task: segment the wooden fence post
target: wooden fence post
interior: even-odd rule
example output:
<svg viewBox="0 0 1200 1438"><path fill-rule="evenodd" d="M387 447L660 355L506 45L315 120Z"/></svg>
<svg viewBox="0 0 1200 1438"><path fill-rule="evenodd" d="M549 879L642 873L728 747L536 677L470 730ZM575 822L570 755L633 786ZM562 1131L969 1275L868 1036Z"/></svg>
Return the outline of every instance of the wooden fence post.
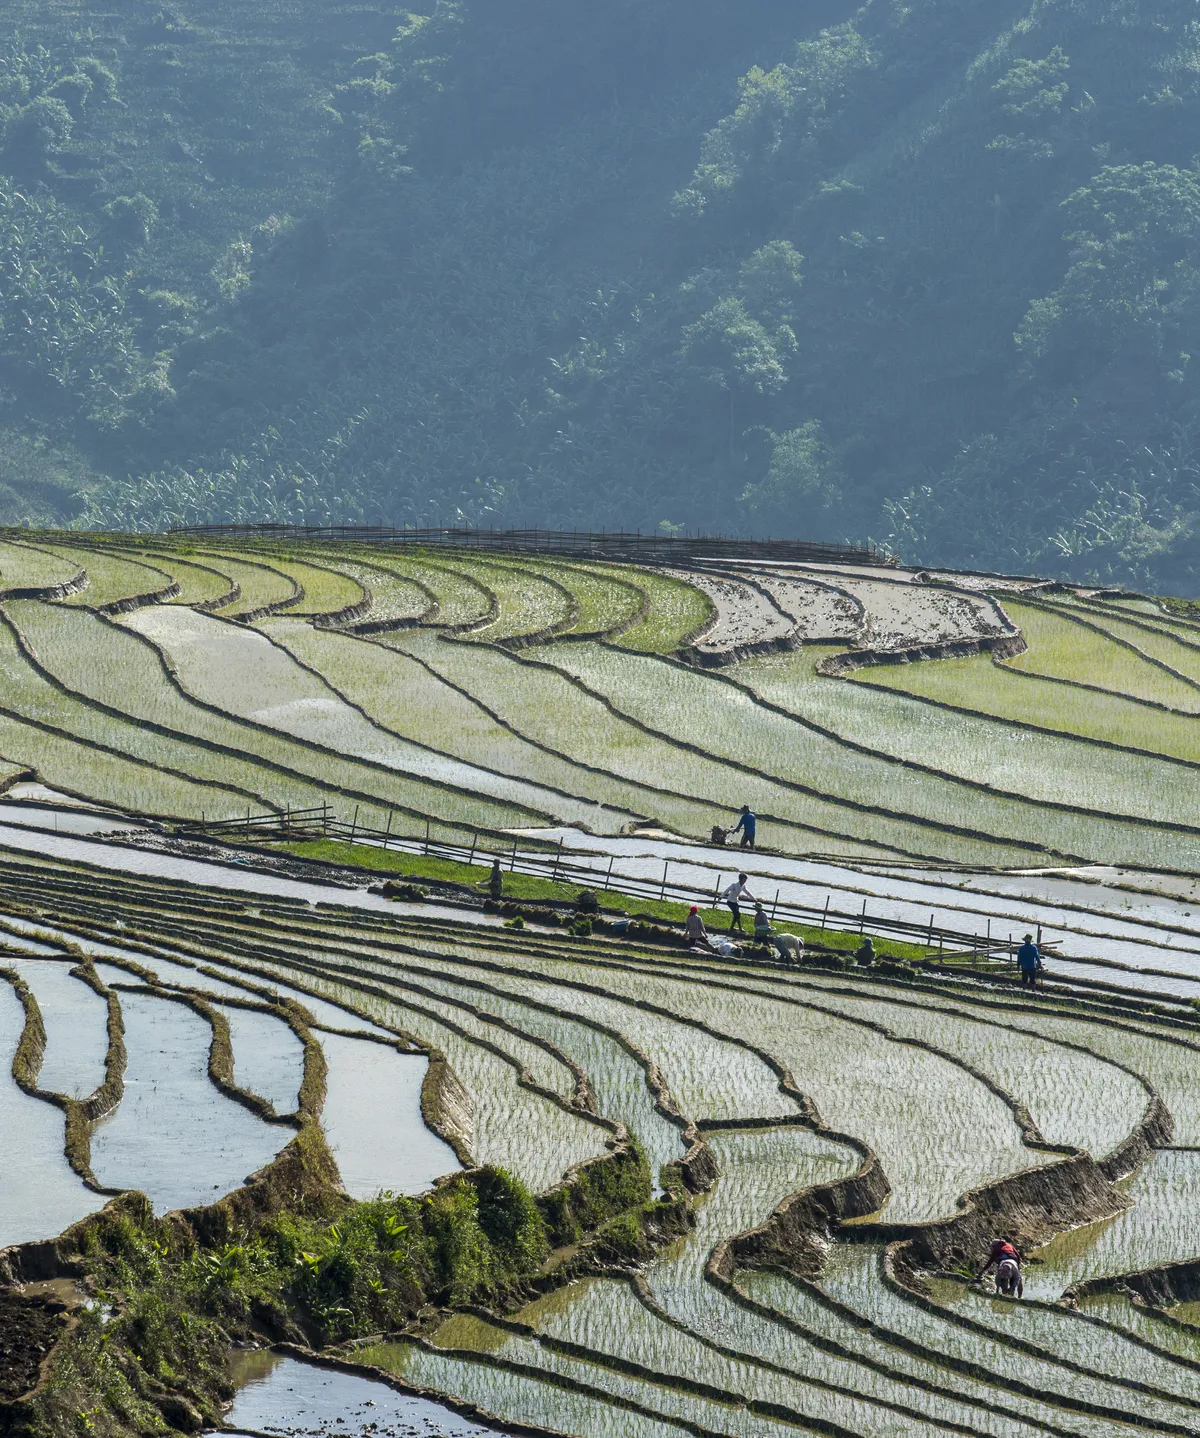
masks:
<svg viewBox="0 0 1200 1438"><path fill-rule="evenodd" d="M478 829L476 828L473 834L473 840L468 861L468 866L472 866L474 860L478 839Z"/></svg>
<svg viewBox="0 0 1200 1438"><path fill-rule="evenodd" d="M352 843L355 837L359 812L359 805L356 804L352 820L350 836L350 840Z"/></svg>
<svg viewBox="0 0 1200 1438"><path fill-rule="evenodd" d="M384 838L384 842L383 846L385 851L389 848L390 834L393 818L393 811L389 810Z"/></svg>
<svg viewBox="0 0 1200 1438"><path fill-rule="evenodd" d="M777 889L773 904L771 918L772 923L774 923L777 908L780 894L780 890L778 887Z"/></svg>
<svg viewBox="0 0 1200 1438"><path fill-rule="evenodd" d="M863 899L862 912L860 916L860 937L864 934L865 930L866 898Z"/></svg>
<svg viewBox="0 0 1200 1438"><path fill-rule="evenodd" d="M430 820L427 815L426 822L426 829L424 845L424 852L427 857L429 852L430 832Z"/></svg>
<svg viewBox="0 0 1200 1438"><path fill-rule="evenodd" d="M669 860L664 860L664 865L662 881L660 891L660 902L665 901L665 894L666 882L669 864Z"/></svg>
<svg viewBox="0 0 1200 1438"><path fill-rule="evenodd" d="M822 931L826 931L828 926L827 925L828 914L831 900L831 894L827 896L822 919Z"/></svg>

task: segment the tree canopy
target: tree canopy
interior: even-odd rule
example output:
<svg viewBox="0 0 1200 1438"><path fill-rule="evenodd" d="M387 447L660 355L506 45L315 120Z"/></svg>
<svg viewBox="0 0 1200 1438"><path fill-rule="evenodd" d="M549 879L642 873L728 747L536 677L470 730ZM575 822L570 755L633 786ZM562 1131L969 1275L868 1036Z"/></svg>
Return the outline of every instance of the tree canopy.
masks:
<svg viewBox="0 0 1200 1438"><path fill-rule="evenodd" d="M117 0L84 31L73 9L2 0L12 39L0 57L0 520L158 527L181 520L271 519L691 528L884 541L908 559L1200 590L1196 350L1200 177L1192 138L1200 108L1200 24L1178 0L817 0L611 0L430 0L420 11L324 0L175 0L163 9Z"/></svg>

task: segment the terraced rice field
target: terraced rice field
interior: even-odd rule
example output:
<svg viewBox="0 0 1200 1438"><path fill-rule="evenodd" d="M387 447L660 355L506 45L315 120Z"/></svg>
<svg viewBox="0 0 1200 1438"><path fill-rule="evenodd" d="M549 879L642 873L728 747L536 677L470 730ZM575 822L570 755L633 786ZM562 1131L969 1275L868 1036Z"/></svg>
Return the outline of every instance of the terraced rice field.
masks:
<svg viewBox="0 0 1200 1438"><path fill-rule="evenodd" d="M269 1206L300 1203L295 1164L319 1142L328 1244L341 1244L359 1214L449 1212L463 1188L509 1174L556 1237L509 1283L415 1287L402 1323L372 1324L304 1289L326 1258L302 1250L278 1310L260 1292L227 1322L303 1346L239 1362L230 1426L248 1432L429 1431L601 1435L1101 1435L1200 1432L1200 1083L1200 627L1157 602L857 565L645 564L383 545L23 533L0 540L0 1283L0 1354L11 1287L80 1275L65 1229L90 1214L180 1214L209 1294L247 1259ZM676 933L690 899L721 929L720 893L740 863L776 927L806 938L806 957L784 964L772 950L685 948ZM1026 1255L1024 1299L1003 1299L970 1278L997 1233L1011 1232ZM1006 946L1027 930L1043 935L1048 981L1021 991ZM758 814L758 850L734 853L711 838L746 803ZM482 902L492 859L524 913ZM858 967L843 958L872 930L885 962ZM570 907L582 885L602 894L595 928ZM68 1334L50 1364L79 1361Z"/></svg>
<svg viewBox="0 0 1200 1438"><path fill-rule="evenodd" d="M1192 1012L1070 992L1025 996L959 979L730 965L620 940L501 930L466 914L370 910L249 892L0 849L0 917L8 950L0 990L0 1036L10 1056L28 1055L35 1026L47 1036L38 1063L15 1062L4 1107L27 1162L0 1172L6 1243L36 1240L105 1203L114 1189L140 1187L157 1210L208 1203L284 1150L304 1122L321 1122L350 1195L416 1191L472 1162L498 1161L538 1192L631 1134L652 1161L655 1182L693 1210L694 1220L637 1266L586 1272L502 1313L445 1310L436 1323L337 1350L359 1381L302 1368L282 1387L271 1363L242 1364L234 1423L267 1414L308 1431L397 1403L380 1374L477 1414L492 1431L534 1422L559 1434L844 1432L856 1434L1188 1432L1200 1411L1200 1341L1121 1297L1121 1275L1166 1264L1184 1280L1200 1263L1193 1218L1200 1179L1193 1150L1162 1145L1193 1142L1198 1109L1186 1074L1200 1031ZM1031 1252L1023 1305L947 1278L1009 1223ZM67 1143L63 1105L111 1084L113 1034L121 1040L117 1098ZM431 1056L455 1075L452 1112L421 1105ZM1068 1288L1085 1298L1079 1310L1057 1303ZM687 1157L690 1188L670 1174Z"/></svg>

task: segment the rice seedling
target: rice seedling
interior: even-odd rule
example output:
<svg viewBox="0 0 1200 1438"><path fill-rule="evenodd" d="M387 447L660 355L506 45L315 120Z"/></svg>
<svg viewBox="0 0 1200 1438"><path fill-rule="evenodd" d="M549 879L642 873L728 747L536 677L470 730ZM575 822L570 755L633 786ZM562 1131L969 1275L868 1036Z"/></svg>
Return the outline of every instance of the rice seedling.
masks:
<svg viewBox="0 0 1200 1438"><path fill-rule="evenodd" d="M212 564L239 586L240 597L221 611L223 617L234 618L287 605L296 598L296 586L292 580L265 560L253 554L207 547L193 551L198 561Z"/></svg>
<svg viewBox="0 0 1200 1438"><path fill-rule="evenodd" d="M1193 1218L1200 1188L1200 1153L1188 1150L1155 1152L1124 1187L1132 1207L1116 1217L1059 1235L1035 1252L1038 1262L1029 1266L1026 1276L1026 1293L1053 1302L1072 1284L1089 1279L1142 1270L1159 1264L1200 1258L1200 1244Z"/></svg>
<svg viewBox="0 0 1200 1438"><path fill-rule="evenodd" d="M1113 612L1105 606L1073 599L1054 601L1053 607L1069 614L1077 614L1104 632L1178 671L1195 683L1200 670L1200 631L1190 625L1160 615L1154 619L1140 615L1121 615Z"/></svg>
<svg viewBox="0 0 1200 1438"><path fill-rule="evenodd" d="M1057 1039L1061 1038L1078 1042L1145 1077L1159 1091L1175 1122L1174 1142L1181 1145L1200 1145L1200 1096L1196 1092L1195 1076L1199 1043L1196 1034L1140 1026L1127 1018L1119 1025L1089 1022L1077 1015L1059 1016L1044 1012L1019 1016L1021 1026Z"/></svg>
<svg viewBox="0 0 1200 1438"><path fill-rule="evenodd" d="M288 614L317 616L334 615L363 604L367 596L367 588L349 575L326 565L305 562L291 555L272 554L271 559L272 566L288 577L303 590L303 598L287 607Z"/></svg>
<svg viewBox="0 0 1200 1438"><path fill-rule="evenodd" d="M123 1100L113 1115L99 1123L91 1138L91 1163L98 1180L108 1187L146 1192L157 1213L206 1202L241 1185L247 1175L266 1165L294 1134L291 1129L268 1125L219 1092L207 1075L211 1031L205 1020L184 1005L143 992L121 993L128 1056Z"/></svg>
<svg viewBox="0 0 1200 1438"><path fill-rule="evenodd" d="M37 547L3 541L0 544L0 591L14 589L47 589L69 583L75 578L82 566L59 554Z"/></svg>
<svg viewBox="0 0 1200 1438"><path fill-rule="evenodd" d="M765 1311L739 1309L733 1338L740 1348L749 1346L766 1361L790 1367L795 1350L806 1341L774 1316L778 1315L800 1325L818 1341L836 1345L837 1350L868 1360L861 1365L862 1383L887 1382L875 1377L874 1365L882 1364L888 1373L970 1404L973 1411L968 1421L973 1429L1006 1435L1030 1425L1036 1432L1047 1426L1053 1431L1105 1434L1115 1438L1124 1430L1119 1424L1072 1415L1048 1402L1042 1402L942 1363L940 1352L933 1348L926 1353L903 1342L891 1343L887 1328L864 1332L861 1322L820 1300L809 1288L798 1286L775 1270L750 1270L736 1274L736 1286ZM840 1264L843 1255L835 1250L831 1261Z"/></svg>
<svg viewBox="0 0 1200 1438"><path fill-rule="evenodd" d="M402 737L424 744L474 765L544 785L616 811L605 823L626 822L654 802L655 796L621 780L591 771L539 748L502 725L468 695L443 680L413 656L427 652L428 635L409 639L413 652L398 647L364 643L345 636L286 621L275 621L265 630L300 661L313 668L374 721ZM696 824L711 820L709 811L696 806ZM589 827L593 827L599 816L589 815Z"/></svg>
<svg viewBox="0 0 1200 1438"><path fill-rule="evenodd" d="M439 646L453 651L446 657L431 645L415 648L416 640L404 641L438 672L470 693L526 737L578 762L595 766L649 787L667 789L713 805L726 823L740 802L748 802L761 815L814 831L810 836L774 830L776 845L790 852L848 852L838 841L850 840L853 847L875 841L910 854L938 853L983 864L1035 863L1035 855L1015 844L941 834L898 817L866 816L843 804L788 789L769 779L731 768L711 755L707 726L709 687L695 696L707 716L692 733L706 739L701 754L631 724L544 662L529 663L493 650ZM558 669L574 668L576 651L592 650L587 644L559 646L550 651ZM696 683L711 687L713 705L719 706L737 692L696 674ZM614 667L656 662L610 650L598 650ZM656 719L663 720L667 693L661 694ZM823 790L825 774L815 776Z"/></svg>
<svg viewBox="0 0 1200 1438"><path fill-rule="evenodd" d="M289 619L266 620L259 626L268 637L307 668L316 671L336 693L386 731L406 742L429 748L425 754L402 748L411 765L434 777L491 792L559 815L565 822L582 824L596 832L618 833L636 814L593 800L586 790L605 792L586 771L552 759L501 726L467 698L434 677L403 652ZM562 781L555 792L543 787L545 770ZM343 741L342 752L353 752Z"/></svg>
<svg viewBox="0 0 1200 1438"><path fill-rule="evenodd" d="M64 1149L64 1122L61 1110L21 1091L9 1069L25 1024L25 1011L12 986L0 978L0 1131L5 1136L0 1158L0 1247L50 1237L103 1204L102 1197L88 1190L67 1164Z"/></svg>
<svg viewBox="0 0 1200 1438"><path fill-rule="evenodd" d="M675 1423L634 1399L636 1409L612 1405L601 1393L574 1390L538 1378L536 1370L519 1372L447 1353L434 1352L409 1342L380 1342L356 1350L356 1358L392 1373L417 1386L445 1393L495 1415L501 1422L526 1424L574 1434L581 1438L612 1438L614 1422L620 1422L622 1438L678 1438L698 1430ZM599 1376L584 1367L582 1380L592 1389L600 1388ZM642 1387L629 1380L620 1392L640 1393ZM509 1341L495 1330L497 1347ZM529 1355L540 1365L540 1355Z"/></svg>
<svg viewBox="0 0 1200 1438"><path fill-rule="evenodd" d="M866 997L849 997L827 993L817 999L824 1009L872 1020L902 1037L917 1039L980 1070L1027 1107L1046 1142L1085 1148L1099 1158L1121 1145L1143 1117L1150 1097L1145 1088L1131 1074L1078 1050L1016 1030L1022 1027L1021 1016L994 1014L974 1020L960 1016L965 1010L948 1010L944 1004L928 1008Z"/></svg>
<svg viewBox="0 0 1200 1438"><path fill-rule="evenodd" d="M156 648L119 625L58 607L23 602L9 606L9 613L33 647L40 661L61 684L82 696L206 745L220 745L220 753L206 749L196 762L209 765L226 780L262 797L259 803L308 808L326 802L347 822L360 803L381 783L401 804L415 798L415 807L425 812L443 804L443 791L405 785L404 780L334 757L295 738L244 724L234 717L197 704L173 685ZM387 822L386 810L370 810L364 804L361 818L379 828ZM218 625L218 635L232 634L263 644L262 640L246 631ZM397 815L392 827L401 833L404 820ZM245 798L230 813L246 812ZM99 711L92 710L89 722L100 723Z"/></svg>
<svg viewBox="0 0 1200 1438"><path fill-rule="evenodd" d="M536 1192L553 1184L571 1165L602 1153L605 1130L554 1103L536 1091L520 1085L518 1068L509 1060L458 1033L448 1025L390 998L384 999L321 976L305 974L304 986L336 1003L356 1008L366 1017L386 1027L402 1030L443 1053L475 1102L471 1150L477 1162L497 1164L516 1174ZM286 967L273 972L286 979Z"/></svg>
<svg viewBox="0 0 1200 1438"><path fill-rule="evenodd" d="M835 1421L852 1406L856 1411L855 1432L879 1434L927 1432L926 1421L936 1427L940 1418L961 1423L973 1417L968 1405L931 1396L915 1386L864 1373L859 1363L799 1342L792 1346L788 1374L724 1355L682 1329L665 1323L642 1304L627 1283L601 1279L577 1285L568 1293L529 1306L517 1316L551 1338L577 1344L590 1353L633 1361L678 1381L703 1372L706 1383L735 1395L819 1420ZM804 1381L815 1377L821 1388ZM883 1400L878 1406L869 1401L877 1396Z"/></svg>
<svg viewBox="0 0 1200 1438"><path fill-rule="evenodd" d="M1195 1403L1200 1401L1200 1371L1130 1341L1120 1332L1082 1320L1076 1312L1062 1307L1022 1306L993 1297L964 1285L947 1285L947 1292L939 1296L942 1302L1007 1338L1034 1343L1046 1351L1104 1375L1146 1383ZM1140 1333L1154 1343L1158 1332L1168 1325L1150 1319ZM1104 1306L1083 1305L1083 1313L1106 1317ZM1127 1297L1121 1295L1122 1308L1132 1308Z"/></svg>
<svg viewBox="0 0 1200 1438"><path fill-rule="evenodd" d="M406 549L403 553L372 549L368 555L371 561L402 580L407 580L434 595L438 605L436 613L427 621L440 627L457 628L482 623L492 611L494 597L486 584L475 577L470 569L455 567L447 563L444 556L434 557Z"/></svg>
<svg viewBox="0 0 1200 1438"><path fill-rule="evenodd" d="M282 747L268 737L266 744L239 725L238 745L290 766L316 771L325 783L421 813L438 813L453 821L484 827L509 827L547 819L546 812L524 805L514 794L529 795L529 785L460 766L381 731L263 635L185 610L161 608L129 616L125 626L148 639L164 656L186 695L231 717L283 734ZM495 802L478 794L486 786L497 790ZM460 791L439 787L439 783L462 783ZM299 753L301 746L313 746L305 759Z"/></svg>
<svg viewBox="0 0 1200 1438"><path fill-rule="evenodd" d="M767 700L846 739L907 762L927 765L967 780L1038 801L1077 805L1108 814L1192 824L1200 804L1200 776L1137 754L1112 752L1074 738L1056 737L908 699L889 686L873 687L875 675L906 669L942 668L944 663L860 670L867 678L849 692L844 682L831 681L815 672L822 650L810 648L804 652L745 660L729 672ZM1070 690L1076 708L1084 707L1090 697ZM1039 709L1024 716L1029 723L1043 724ZM998 675L997 686L1004 684L1005 671L988 665ZM1200 752L1200 724L1192 722ZM966 665L977 661L950 661Z"/></svg>
<svg viewBox="0 0 1200 1438"><path fill-rule="evenodd" d="M480 559L472 555L469 560L447 557L446 566L461 574L466 573L489 589L498 600L498 613L491 623L472 631L472 638L496 643L570 628L576 622L576 607L570 594L557 581L522 564Z"/></svg>
<svg viewBox="0 0 1200 1438"><path fill-rule="evenodd" d="M152 564L137 561L98 549L78 547L55 543L46 548L68 563L86 570L89 582L83 590L60 601L68 605L99 609L141 596L155 595L168 588L173 581L166 571Z"/></svg>
<svg viewBox="0 0 1200 1438"><path fill-rule="evenodd" d="M687 643L713 619L715 612L709 597L686 582L658 571L637 569L632 572L638 584L649 595L650 612L646 618L621 636L619 642L623 649L663 654L674 652Z"/></svg>
<svg viewBox="0 0 1200 1438"><path fill-rule="evenodd" d="M234 817L246 809L245 795L214 786L204 785L156 767L152 761L130 759L11 716L0 714L0 749L21 766L35 771L43 782L56 791L109 807L139 814L181 818ZM123 731L115 740L123 744L127 734Z"/></svg>
<svg viewBox="0 0 1200 1438"><path fill-rule="evenodd" d="M371 607L363 622L369 625L412 623L424 618L436 602L432 593L414 581L378 564L329 556L328 567L350 578L371 595Z"/></svg>
<svg viewBox="0 0 1200 1438"><path fill-rule="evenodd" d="M853 681L856 685L899 690L937 703L1095 740L1129 749L1138 749L1200 763L1200 722L1191 714L1172 713L1114 693L1084 690L1049 677L1013 671L1007 666L994 663L988 655L969 658L858 671Z"/></svg>
<svg viewBox="0 0 1200 1438"><path fill-rule="evenodd" d="M137 557L164 570L180 587L180 594L168 603L217 607L232 594L233 579L216 567L183 559L176 554L146 547L131 551L113 548L112 553L129 558Z"/></svg>
<svg viewBox="0 0 1200 1438"><path fill-rule="evenodd" d="M558 583L571 592L577 609L577 618L572 626L559 632L562 636L603 634L631 623L640 613L646 601L645 592L639 581L640 572L632 569L621 571L576 563L570 564L532 558L523 562L525 567Z"/></svg>
<svg viewBox="0 0 1200 1438"><path fill-rule="evenodd" d="M1200 1334L1197 1330L1195 1305L1178 1305L1165 1313L1134 1303L1126 1293L1102 1291L1082 1298L1079 1311L1116 1325L1171 1355L1183 1360L1184 1378L1176 1380L1182 1392L1186 1382L1188 1397L1194 1382L1195 1365L1200 1362ZM1170 1320L1177 1317L1184 1320L1181 1324Z"/></svg>
<svg viewBox="0 0 1200 1438"><path fill-rule="evenodd" d="M452 991L452 986L433 981L418 967L401 970L394 962L365 959L353 964L356 977L376 975L378 984L396 995L397 1001L417 1012L427 1013L461 1030L467 1039L501 1049L519 1069L526 1071L538 1085L569 1101L575 1092L575 1079L569 1067L551 1051L500 1024L490 1021L495 1013L495 1001L490 999L485 1005L476 1005L468 994ZM335 978L346 968L346 959L326 956L320 949L304 951L304 957L320 965L324 973ZM483 1007L486 1011L481 1015L471 1012L473 1007Z"/></svg>
<svg viewBox="0 0 1200 1438"><path fill-rule="evenodd" d="M358 1038L325 1033L319 1036L328 1066L327 1089L321 1122L347 1192L357 1198L373 1198L382 1191L411 1194L427 1191L435 1179L461 1166L452 1149L424 1125L421 1109L421 1087L429 1062L423 1055L398 1053L395 1048Z"/></svg>
<svg viewBox="0 0 1200 1438"><path fill-rule="evenodd" d="M923 1306L919 1306L886 1285L880 1272L880 1250L869 1246L836 1245L819 1280L820 1288L841 1304L878 1325L876 1339L886 1344L891 1334L899 1343L886 1349L889 1362L896 1360L900 1344L917 1346L918 1355L942 1367L934 1370L939 1380L963 1391L975 1391L971 1379L981 1378L993 1404L1061 1431L1117 1438L1127 1430L1120 1421L1061 1407L1062 1400L1075 1398L1131 1415L1141 1414L1144 1396L1103 1380L1088 1378L1010 1346L1002 1339L966 1329ZM739 1285L760 1301L800 1321L820 1327L829 1322L819 1301L781 1275L765 1272L739 1275ZM1013 1379L1039 1394L1035 1400L1008 1386Z"/></svg>
<svg viewBox="0 0 1200 1438"><path fill-rule="evenodd" d="M575 978L570 965L529 954L520 961L519 970L505 979L505 986L515 994L562 1005L570 1011L619 1032L659 1066L665 1083L681 1111L690 1118L719 1121L792 1115L797 1111L794 1101L781 1091L778 1075L751 1050L695 1026L623 1001L626 993L635 998L659 999L677 996L672 989L659 990L626 975L604 974L604 986L610 993L602 995L571 988L555 988L553 977ZM543 974L550 982L534 977L530 974Z"/></svg>
<svg viewBox="0 0 1200 1438"><path fill-rule="evenodd" d="M1156 666L1130 648L1114 641L1120 627L1117 621L1080 623L1063 610L1055 612L1026 604L1008 604L1009 612L1029 643L1028 651L1005 662L1019 671L1067 680L1192 713L1200 712L1200 689ZM1148 653L1145 645L1136 646Z"/></svg>
<svg viewBox="0 0 1200 1438"><path fill-rule="evenodd" d="M861 752L810 726L754 702L746 692L727 684L716 685L703 673L651 658L619 657L597 645L580 644L554 651L555 664L604 696L623 713L661 733L674 744L691 744L703 733L707 751L768 775L811 785L851 806L878 806L882 798L889 814L921 816L932 824L995 835L1019 835L1054 852L1108 862L1192 869L1200 864L1200 836L1166 831L1102 812L1078 814L1053 810L1043 804L991 793L986 786L923 772L891 761L886 754ZM875 813L860 820L868 837L883 839L888 830ZM957 857L967 862L973 840L956 835Z"/></svg>
<svg viewBox="0 0 1200 1438"><path fill-rule="evenodd" d="M669 1314L697 1332L730 1342L729 1329L738 1327L736 1306L722 1293L704 1280L704 1269L718 1241L758 1228L785 1199L815 1184L830 1182L854 1173L862 1160L851 1150L799 1127L716 1131L705 1136L720 1173L716 1184L697 1207L696 1226L685 1238L659 1253L646 1268L646 1280L656 1300Z"/></svg>

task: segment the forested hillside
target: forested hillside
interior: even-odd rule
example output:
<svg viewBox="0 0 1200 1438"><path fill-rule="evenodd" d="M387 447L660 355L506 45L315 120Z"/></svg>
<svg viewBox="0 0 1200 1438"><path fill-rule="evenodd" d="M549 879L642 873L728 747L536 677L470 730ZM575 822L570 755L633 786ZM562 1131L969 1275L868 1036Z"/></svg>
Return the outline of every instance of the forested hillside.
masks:
<svg viewBox="0 0 1200 1438"><path fill-rule="evenodd" d="M155 528L177 520L268 519L688 527L882 540L910 559L1115 579L1195 593L1200 421L1194 352L1200 301L1200 23L1193 0L822 0L455 0L420 13L366 0L110 0L104 5L2 0L11 41L0 63L0 520Z"/></svg>

